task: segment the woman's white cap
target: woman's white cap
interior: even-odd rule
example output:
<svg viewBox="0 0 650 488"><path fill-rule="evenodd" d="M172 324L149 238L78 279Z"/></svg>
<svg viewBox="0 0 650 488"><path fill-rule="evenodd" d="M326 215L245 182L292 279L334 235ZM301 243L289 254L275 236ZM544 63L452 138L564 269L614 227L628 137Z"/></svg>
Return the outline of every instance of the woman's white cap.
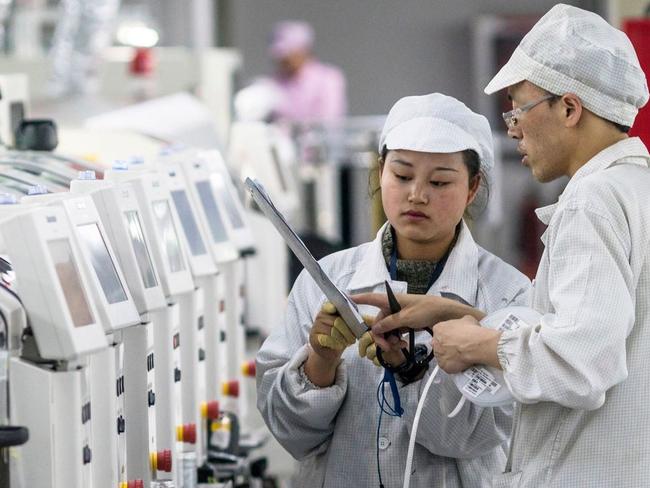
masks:
<svg viewBox="0 0 650 488"><path fill-rule="evenodd" d="M626 34L613 27L597 14L560 3L552 8L542 17L522 40L512 56L485 88L485 93L490 94L526 80L554 94L574 93L579 97L586 108L604 119L631 127L639 110L648 100L648 89L645 75L640 66L635 50Z"/></svg>
<svg viewBox="0 0 650 488"><path fill-rule="evenodd" d="M404 97L395 103L388 114L379 141L379 153L385 147L389 150L408 150L432 153L452 153L472 149L479 155L481 167L487 174L494 164L492 132L489 123L485 117L473 112L463 103L452 97L437 93L427 95Z"/></svg>

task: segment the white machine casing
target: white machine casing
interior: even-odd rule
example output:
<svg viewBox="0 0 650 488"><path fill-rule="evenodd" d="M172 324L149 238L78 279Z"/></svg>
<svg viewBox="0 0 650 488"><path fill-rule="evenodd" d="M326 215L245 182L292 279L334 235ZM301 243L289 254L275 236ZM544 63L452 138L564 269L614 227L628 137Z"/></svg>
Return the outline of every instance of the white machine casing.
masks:
<svg viewBox="0 0 650 488"><path fill-rule="evenodd" d="M180 218L181 237L197 288L191 293L177 296L181 321L180 328L181 350L181 369L184 377L181 383L182 397L182 425L177 426L182 445L180 449L184 452L195 452L197 461L201 464L205 459L205 442L207 433L203 427L201 416L201 405L208 400L207 393L207 381L216 381L217 372L211 373L209 379L206 363L213 352L206 344L206 336L210 337L205 328L205 308L217 306L212 299L205 294L205 288L210 289L213 282L218 279L218 270L210 250L210 241L206 230L198 219L196 204L189 193L186 180L181 166L176 158L162 157L157 160L158 171L167 175L167 182L173 203ZM196 441L188 442L184 435L189 427L196 432Z"/></svg>
<svg viewBox="0 0 650 488"><path fill-rule="evenodd" d="M194 167L205 167L210 175L212 186L219 202L225 210L226 222L230 239L241 253L245 254L255 250L256 245L244 207L224 159L218 150L207 150L199 152L197 160L191 163Z"/></svg>
<svg viewBox="0 0 650 488"><path fill-rule="evenodd" d="M156 452L155 431L155 388L153 324L150 320L150 311L164 309L167 305L150 250L150 239L142 224L141 213L133 185L128 182L117 185L106 180L78 179L70 182L71 192L77 194L89 194L93 200L104 224L109 238L114 248L142 321L140 325L122 330L122 344L114 344L115 377L118 409L115 416L119 425L125 430L118 432L118 472L121 482L127 481L125 471L131 480L141 479L148 483L151 476L149 453ZM102 483L108 476L103 473L97 473Z"/></svg>
<svg viewBox="0 0 650 488"><path fill-rule="evenodd" d="M165 308L166 304L165 297L151 253L150 236L142 222L142 211L136 196L136 190L132 183L128 182L117 184L104 180L72 180L70 184L70 192L76 194L88 193L93 200L112 244L137 309L143 321L145 321L148 311ZM140 257L143 262L139 261L135 248L136 242L140 245Z"/></svg>
<svg viewBox="0 0 650 488"><path fill-rule="evenodd" d="M167 175L167 184L170 192L171 200L179 217L180 229L179 235L184 244L190 265L192 276L197 277L213 275L219 272L210 252L210 240L199 219L198 207L192 196L185 179L181 165L175 162L162 160L158 170Z"/></svg>
<svg viewBox="0 0 650 488"><path fill-rule="evenodd" d="M0 76L0 139L5 146L15 146L15 138L14 131L22 121L28 111L28 103L29 95L28 79L25 74L9 74Z"/></svg>
<svg viewBox="0 0 650 488"><path fill-rule="evenodd" d="M259 122L235 122L232 127L227 162L243 182L247 177L261 181L278 208L291 222L300 204L299 199L299 185L296 175L281 153L276 140L277 136L272 126Z"/></svg>
<svg viewBox="0 0 650 488"><path fill-rule="evenodd" d="M81 253L66 214L61 207L41 207L18 215L0 224L0 232L12 239L5 239L5 246L17 276L16 285L29 316L41 357L57 360L75 359L108 346L95 304L85 292L91 288L91 278L82 263ZM63 276L59 278L51 251L53 245L60 247L60 251L68 251L67 261L60 260L61 265L68 264L67 285L78 288L68 291L69 300L73 299L71 293L77 292L76 302L72 302L77 308L71 312L64 289ZM61 267L61 274L67 271Z"/></svg>
<svg viewBox="0 0 650 488"><path fill-rule="evenodd" d="M88 195L73 195L69 193L59 193L24 197L20 202L29 203L42 203L48 206L59 206L64 209L73 230L74 239L89 270L96 272L89 272L91 284L90 289L106 333L111 333L130 326L140 324L140 318L135 306L123 274L94 203ZM82 227L88 227L93 230L92 226L96 226L96 231L92 237L100 238L95 244L103 244L100 250L105 251L114 272L114 283L118 288L118 296L109 299L104 288L100 279L100 270L95 269L95 264L100 264L84 241L82 234Z"/></svg>
<svg viewBox="0 0 650 488"><path fill-rule="evenodd" d="M107 170L104 175L106 180L118 183L129 182L133 184L142 213L143 223L147 232L151 236L152 252L167 302L167 308L152 312L152 320L155 325L154 335L154 347L156 363L155 371L156 403L156 444L158 449L169 449L172 453L172 473L158 474L163 479L169 478L178 483L178 466L176 446L176 427L182 422L182 409L180 331L179 297L193 293L195 287L189 267L187 253L179 234L180 224L179 217L173 204L165 176L148 169L141 170Z"/></svg>
<svg viewBox="0 0 650 488"><path fill-rule="evenodd" d="M223 205L218 201L211 180L210 169L198 159L187 158L183 164L189 188L203 226L209 230L212 253L222 274L216 290L219 307L219 314L216 318L218 325L216 329L210 324L209 331L219 330L221 348L218 354L217 370L223 374L223 389L219 396L223 399L224 408L237 413L241 420L247 415L248 403L243 381L242 366L245 360L245 327L243 323L245 269L239 255L239 251L231 240ZM237 385L238 394L233 396L228 385ZM206 319L210 321L215 318L207 312ZM208 336L208 344L213 341ZM212 393L208 388L208 396Z"/></svg>
<svg viewBox="0 0 650 488"><path fill-rule="evenodd" d="M95 464L105 461L100 459L94 459L95 455L91 448L90 395L88 388L87 370L83 368L65 371L53 371L22 360L18 358L11 358L9 368L12 421L29 429L29 441L18 449L21 465L18 467L27 487L52 488L86 488L92 486L92 472Z"/></svg>
<svg viewBox="0 0 650 488"><path fill-rule="evenodd" d="M273 127L259 122L238 122L233 124L227 162L232 172L238 176L242 182L248 177L259 180L264 186L277 207L292 225L298 214L300 190L295 168L284 154L292 151L285 151L281 137ZM248 326L259 328L266 337L274 327L283 321L283 309L276 304L285 302L288 292L289 253L285 243L265 217L252 210L247 212L254 241L258 243L256 255L251 258L247 264L246 277L248 302L245 311L245 321Z"/></svg>
<svg viewBox="0 0 650 488"><path fill-rule="evenodd" d="M156 245L152 246L155 263L163 288L164 294L168 297L189 292L195 287L179 235L179 218L171 199L165 176L149 170L136 171L106 170L104 179L118 183L128 181L132 183L142 212L143 222L148 233ZM169 209L168 213L160 216L169 216L170 220L165 221L168 234L164 234L157 224L156 209L161 211ZM174 256L169 256L169 250L175 252ZM174 262L173 268L169 263Z"/></svg>

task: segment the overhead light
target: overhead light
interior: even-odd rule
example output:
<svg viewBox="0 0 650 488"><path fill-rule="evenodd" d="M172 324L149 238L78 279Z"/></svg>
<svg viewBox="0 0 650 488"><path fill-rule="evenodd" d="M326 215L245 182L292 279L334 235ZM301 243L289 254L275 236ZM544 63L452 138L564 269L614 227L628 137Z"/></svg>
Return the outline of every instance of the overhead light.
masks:
<svg viewBox="0 0 650 488"><path fill-rule="evenodd" d="M121 44L134 47L149 48L155 46L159 40L159 33L154 29L141 22L131 22L122 23L117 30L116 37L117 41Z"/></svg>

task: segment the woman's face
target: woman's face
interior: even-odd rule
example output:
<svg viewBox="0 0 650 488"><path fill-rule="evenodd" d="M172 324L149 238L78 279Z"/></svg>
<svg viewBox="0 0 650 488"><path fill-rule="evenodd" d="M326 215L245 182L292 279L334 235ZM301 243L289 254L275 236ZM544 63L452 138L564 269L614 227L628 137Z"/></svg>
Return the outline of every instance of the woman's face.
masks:
<svg viewBox="0 0 650 488"><path fill-rule="evenodd" d="M423 245L445 241L452 236L466 208L473 200L478 189L479 178L475 178L470 188L468 171L461 152L453 153L428 153L405 150L390 150L387 155L381 171L380 183L384 212L397 234L399 240L418 245Z"/></svg>

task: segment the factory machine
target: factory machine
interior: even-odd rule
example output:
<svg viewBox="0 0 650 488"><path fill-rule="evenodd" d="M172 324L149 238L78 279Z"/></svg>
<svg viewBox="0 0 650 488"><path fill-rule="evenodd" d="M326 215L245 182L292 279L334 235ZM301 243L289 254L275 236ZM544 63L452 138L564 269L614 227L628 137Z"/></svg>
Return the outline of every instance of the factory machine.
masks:
<svg viewBox="0 0 650 488"><path fill-rule="evenodd" d="M89 356L106 352L108 344L99 313L91 296L93 276L83 262L85 258L64 207L59 206L16 209L16 214L5 218L0 225L6 251L16 275L14 290L19 295L28 319L28 326L20 332L14 331L11 335L22 334L21 352L9 358L10 416L12 423L26 426L30 433L30 440L19 448L14 473L26 486L51 487L92 487L93 449L92 411Z"/></svg>
<svg viewBox="0 0 650 488"><path fill-rule="evenodd" d="M105 172L105 179L117 183L131 182L142 212L143 224L150 236L155 265L159 273L167 304L164 309L152 312L154 326L154 343L156 398L156 442L164 457L153 456L152 463L162 477L174 482L177 487L180 479L177 452L177 426L182 425L182 382L180 328L182 319L196 323L192 309L187 303L194 303L192 294L196 292L179 232L181 225L164 176L153 172L136 170L113 169ZM185 315L181 319L181 304Z"/></svg>
<svg viewBox="0 0 650 488"><path fill-rule="evenodd" d="M104 224L109 240L113 246L140 318L140 324L122 331L122 347L120 351L123 367L123 374L117 378L115 390L118 397L124 397L124 415L117 418L117 432L123 435L119 447L118 455L126 458L127 476L121 476L121 482L131 483L146 482L148 486L158 476L151 465L155 453L156 467L163 471L170 466L164 466L164 459L170 456L163 450L158 451L156 445L156 424L155 409L156 405L154 335L155 324L152 318L155 312L161 313L167 306L158 274L151 257L151 238L142 224L141 210L132 184L127 183L117 186L108 181L94 179L94 173L81 173L80 179L69 182L71 192L77 194L87 194L91 197Z"/></svg>
<svg viewBox="0 0 650 488"><path fill-rule="evenodd" d="M92 199L84 195L75 195L67 193L59 193L27 196L22 200L27 203L39 203L63 208L73 230L73 236L81 252L82 264L89 270L91 299L95 304L107 338L108 348L88 357L88 370L90 381L90 396L95 406L90 421L95 441L93 451L102 462L95 465L92 471L94 486L117 486L119 482L126 481L126 465L124 427L124 398L122 386L125 382L124 375L122 329L140 324L140 318L102 221Z"/></svg>
<svg viewBox="0 0 650 488"><path fill-rule="evenodd" d="M287 157L283 136L272 127L265 124L254 122L239 122L232 125L228 159L228 163L234 174L238 175L242 181L247 177L257 179L264 185L282 213L292 224L298 214L299 200L298 185L295 175L295 168L292 168ZM248 295L250 299L245 320L248 325L256 327L266 336L275 325L282 323L284 307L288 293L288 267L289 259L286 245L265 217L254 211L249 211L247 215L250 222L254 240L258 244L256 256L251 258L247 270Z"/></svg>
<svg viewBox="0 0 650 488"><path fill-rule="evenodd" d="M217 151L182 150L158 158L154 168L124 170L120 165L110 170L50 152L6 149L0 155L0 200L22 203L0 207L0 253L6 251L15 272L14 292L24 320L11 320L14 341L8 368L11 404L0 401L8 412L2 420L34 431L30 441L12 450L9 486L155 488L169 487L222 486L217 480L252 479L248 451L261 445L263 436L252 434L248 419L249 400L242 383L245 376L254 376L254 363L245 358L245 325L247 264L254 251L254 236L223 159ZM79 422L71 421L73 411L80 411ZM44 460L32 470L33 459ZM44 415L38 405L47 405Z"/></svg>

